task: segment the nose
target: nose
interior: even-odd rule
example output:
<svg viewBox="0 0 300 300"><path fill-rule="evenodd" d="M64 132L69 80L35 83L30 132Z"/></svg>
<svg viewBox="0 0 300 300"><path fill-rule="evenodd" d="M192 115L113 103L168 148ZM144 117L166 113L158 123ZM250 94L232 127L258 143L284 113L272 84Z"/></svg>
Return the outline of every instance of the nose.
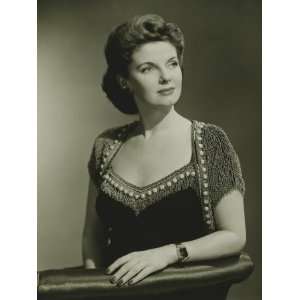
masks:
<svg viewBox="0 0 300 300"><path fill-rule="evenodd" d="M161 69L160 72L159 82L160 84L164 84L168 83L171 79L170 73L169 71L165 69Z"/></svg>

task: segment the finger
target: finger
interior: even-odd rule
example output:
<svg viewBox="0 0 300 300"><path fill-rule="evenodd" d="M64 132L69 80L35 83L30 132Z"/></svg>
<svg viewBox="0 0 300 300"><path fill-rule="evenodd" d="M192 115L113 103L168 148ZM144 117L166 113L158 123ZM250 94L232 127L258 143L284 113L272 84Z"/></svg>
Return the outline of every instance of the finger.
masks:
<svg viewBox="0 0 300 300"><path fill-rule="evenodd" d="M130 256L130 254L128 254L126 255L121 257L116 260L106 269L106 273L108 274L112 273L121 266L129 260Z"/></svg>
<svg viewBox="0 0 300 300"><path fill-rule="evenodd" d="M118 285L125 285L131 279L144 269L146 267L142 264L140 263L136 263L138 264L133 265L120 279L118 283Z"/></svg>
<svg viewBox="0 0 300 300"><path fill-rule="evenodd" d="M117 283L117 285L121 285L123 283L120 281L123 276L130 270L130 266L129 263L127 263L125 264L119 268L116 272L112 277L111 281L113 282L111 283Z"/></svg>
<svg viewBox="0 0 300 300"><path fill-rule="evenodd" d="M150 274L154 272L156 270L152 267L149 266L145 268L135 276L131 279L129 280L128 284L130 285L135 284L142 280Z"/></svg>
<svg viewBox="0 0 300 300"><path fill-rule="evenodd" d="M116 284L120 285L123 283L119 282L122 277L134 267L137 263L137 261L129 261L121 266L115 273L112 277L111 280L112 283L118 283Z"/></svg>

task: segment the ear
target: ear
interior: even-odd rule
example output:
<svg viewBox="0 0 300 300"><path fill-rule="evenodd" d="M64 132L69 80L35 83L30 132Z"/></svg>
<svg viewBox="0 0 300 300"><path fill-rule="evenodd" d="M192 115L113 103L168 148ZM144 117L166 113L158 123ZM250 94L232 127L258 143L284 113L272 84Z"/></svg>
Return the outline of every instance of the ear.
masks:
<svg viewBox="0 0 300 300"><path fill-rule="evenodd" d="M123 77L119 75L117 75L117 79L119 86L123 89L128 89L128 84L127 80Z"/></svg>

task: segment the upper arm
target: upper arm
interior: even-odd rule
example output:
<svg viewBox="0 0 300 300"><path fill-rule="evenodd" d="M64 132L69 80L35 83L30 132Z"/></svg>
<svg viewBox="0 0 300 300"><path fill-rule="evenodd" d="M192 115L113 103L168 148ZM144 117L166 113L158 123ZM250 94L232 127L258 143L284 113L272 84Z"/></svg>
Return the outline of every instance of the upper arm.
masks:
<svg viewBox="0 0 300 300"><path fill-rule="evenodd" d="M95 139L88 163L89 181L88 194L87 198L86 213L83 233L83 237L91 236L97 234L99 230L100 232L103 231L103 227L101 221L98 216L96 212L96 208L97 190L96 186L99 181L99 163L102 150L103 146L103 137L107 132L103 132Z"/></svg>
<svg viewBox="0 0 300 300"><path fill-rule="evenodd" d="M94 183L90 180L87 200L85 221L84 226L82 240L82 252L84 263L87 268L94 268L103 265L103 253L102 251L106 245L105 240L105 233L103 225L101 221L96 212L96 206L97 192Z"/></svg>
<svg viewBox="0 0 300 300"><path fill-rule="evenodd" d="M84 237L96 237L100 238L104 231L102 222L97 214L96 210L96 206L97 192L96 188L92 180L90 180L89 183L88 196L87 198L86 213L83 233Z"/></svg>
<svg viewBox="0 0 300 300"><path fill-rule="evenodd" d="M217 204L215 208L215 217L216 225L218 230L224 230L232 232L236 234L240 240L243 245L245 244L246 240L246 231L244 209L244 203L242 194L237 190L233 190L228 193L222 197L222 198Z"/></svg>
<svg viewBox="0 0 300 300"><path fill-rule="evenodd" d="M209 174L209 190L210 198L214 206L216 206L220 200L224 198L228 194L235 190L241 192L239 193L243 196L245 192L245 186L240 163L238 156L234 148L225 132L220 128L214 125L208 125L206 130L207 148L207 159Z"/></svg>

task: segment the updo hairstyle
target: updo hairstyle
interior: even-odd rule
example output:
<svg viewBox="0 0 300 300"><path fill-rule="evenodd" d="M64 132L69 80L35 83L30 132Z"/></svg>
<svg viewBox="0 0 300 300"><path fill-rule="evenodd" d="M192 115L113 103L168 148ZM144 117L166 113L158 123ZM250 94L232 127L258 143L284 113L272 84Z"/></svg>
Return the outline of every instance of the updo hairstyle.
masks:
<svg viewBox="0 0 300 300"><path fill-rule="evenodd" d="M138 110L132 93L127 89L121 87L117 76L128 78L128 67L131 62L131 58L134 51L143 44L154 41L169 41L176 49L180 66L182 69L184 46L184 39L183 34L176 24L165 22L163 18L157 15L147 14L148 15L137 16L113 29L108 38L105 48L105 54L107 65L107 70L103 77L102 88L113 105L125 114L137 114Z"/></svg>

